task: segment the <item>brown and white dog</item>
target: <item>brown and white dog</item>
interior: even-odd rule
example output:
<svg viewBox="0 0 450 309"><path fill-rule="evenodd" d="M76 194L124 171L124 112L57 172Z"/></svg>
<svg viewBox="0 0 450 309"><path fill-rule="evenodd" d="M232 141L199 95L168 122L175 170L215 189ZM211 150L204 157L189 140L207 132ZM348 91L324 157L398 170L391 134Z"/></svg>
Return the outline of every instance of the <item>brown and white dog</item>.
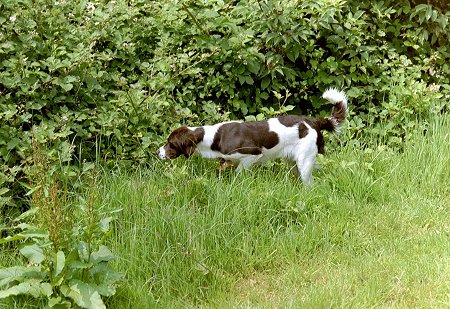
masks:
<svg viewBox="0 0 450 309"><path fill-rule="evenodd" d="M332 87L323 93L323 97L334 104L331 117L316 119L311 119L301 116L288 115L261 121L242 122L234 121L196 127L190 127L184 126L176 129L169 135L167 143L156 151L160 159L174 159L181 155L189 157L197 151L204 158L218 158L238 164L236 171L240 172L244 169L248 169L253 163L263 163L273 159L284 158L296 165L304 185L310 185L312 178L312 171L316 158L317 153L324 153L324 141L321 130L333 132L338 132L340 126L345 119L348 111L346 94Z"/></svg>

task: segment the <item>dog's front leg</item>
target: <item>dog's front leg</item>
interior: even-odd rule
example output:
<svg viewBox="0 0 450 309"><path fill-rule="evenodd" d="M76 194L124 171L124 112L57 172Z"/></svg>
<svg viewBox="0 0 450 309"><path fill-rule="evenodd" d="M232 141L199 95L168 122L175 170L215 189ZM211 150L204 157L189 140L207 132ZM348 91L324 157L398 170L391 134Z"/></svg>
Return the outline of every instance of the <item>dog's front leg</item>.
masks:
<svg viewBox="0 0 450 309"><path fill-rule="evenodd" d="M239 175L242 171L242 169L248 170L251 166L252 165L258 161L263 155L261 154L257 155L253 155L245 157L241 159L237 168L237 172Z"/></svg>

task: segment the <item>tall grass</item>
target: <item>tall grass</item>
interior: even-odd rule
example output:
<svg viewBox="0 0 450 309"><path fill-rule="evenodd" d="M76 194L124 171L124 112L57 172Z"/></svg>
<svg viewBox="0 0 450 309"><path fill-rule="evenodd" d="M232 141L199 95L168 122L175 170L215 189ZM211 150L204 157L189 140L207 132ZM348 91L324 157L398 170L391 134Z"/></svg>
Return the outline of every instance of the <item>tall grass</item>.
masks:
<svg viewBox="0 0 450 309"><path fill-rule="evenodd" d="M449 304L448 293L450 289L449 194L450 184L448 170L450 165L449 120L439 116L429 127L428 131L416 133L408 139L402 154L383 147L363 150L340 145L320 160L322 168L315 172L315 184L305 190L282 162L256 168L240 176L231 171L219 175L216 163L196 158L189 160L179 159L169 163L152 160L148 166L131 170L117 169L104 172L101 194L108 207L121 209L110 244L117 256L116 267L127 275L125 280L109 304L111 308L184 307L188 306L219 307L331 307L444 307Z"/></svg>
<svg viewBox="0 0 450 309"><path fill-rule="evenodd" d="M348 308L388 307L410 308L414 307L437 308L448 306L450 286L449 197L450 180L448 169L450 165L449 120L443 116L436 116L430 123L426 132L419 131L409 136L401 153L382 146L356 150L351 144L329 147L327 156L318 158L321 168L315 171L315 182L307 190L288 170L288 166L279 162L255 168L239 176L232 169L219 174L216 162L196 158L162 162L154 158L148 164L131 170L119 166L101 171L96 204L107 213L119 209L108 245L116 256L114 268L126 274L115 295L106 301L109 308L261 307L265 308L286 307L317 308L331 307ZM14 265L18 258L9 252L0 252L0 266ZM35 301L6 302L18 308L36 308ZM85 182L85 192L92 190L90 182Z"/></svg>

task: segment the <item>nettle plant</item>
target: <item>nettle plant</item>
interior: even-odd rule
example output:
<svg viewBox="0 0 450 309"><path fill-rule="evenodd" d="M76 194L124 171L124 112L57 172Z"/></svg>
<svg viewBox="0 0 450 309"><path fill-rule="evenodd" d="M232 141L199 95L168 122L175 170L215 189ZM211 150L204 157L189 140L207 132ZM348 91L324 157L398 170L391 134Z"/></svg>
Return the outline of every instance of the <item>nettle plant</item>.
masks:
<svg viewBox="0 0 450 309"><path fill-rule="evenodd" d="M22 295L37 298L44 305L51 308L69 308L75 305L84 308L106 308L102 298L114 295L116 290L116 283L123 276L111 267L109 262L114 259L114 255L105 244L105 240L112 231L110 224L113 218L111 213L97 206L94 188L95 180L91 175L90 194L85 198L78 195L78 203L69 202L67 190L56 177L51 175L48 171L48 163L43 157L39 148L35 144L33 182L28 193L31 198L31 209L15 219L16 225L9 230L9 236L0 239L0 245L6 246L12 242L21 242L16 247L23 258L24 264L7 268L0 268L0 299L15 297Z"/></svg>

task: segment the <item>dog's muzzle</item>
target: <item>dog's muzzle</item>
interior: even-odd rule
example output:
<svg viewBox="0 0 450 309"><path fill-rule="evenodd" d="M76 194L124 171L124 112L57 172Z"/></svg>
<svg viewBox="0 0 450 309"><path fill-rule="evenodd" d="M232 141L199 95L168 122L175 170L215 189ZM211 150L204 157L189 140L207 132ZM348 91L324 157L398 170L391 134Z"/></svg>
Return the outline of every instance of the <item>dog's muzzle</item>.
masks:
<svg viewBox="0 0 450 309"><path fill-rule="evenodd" d="M160 147L156 152L156 154L160 159L165 160L167 159L165 152L165 151L164 147Z"/></svg>

